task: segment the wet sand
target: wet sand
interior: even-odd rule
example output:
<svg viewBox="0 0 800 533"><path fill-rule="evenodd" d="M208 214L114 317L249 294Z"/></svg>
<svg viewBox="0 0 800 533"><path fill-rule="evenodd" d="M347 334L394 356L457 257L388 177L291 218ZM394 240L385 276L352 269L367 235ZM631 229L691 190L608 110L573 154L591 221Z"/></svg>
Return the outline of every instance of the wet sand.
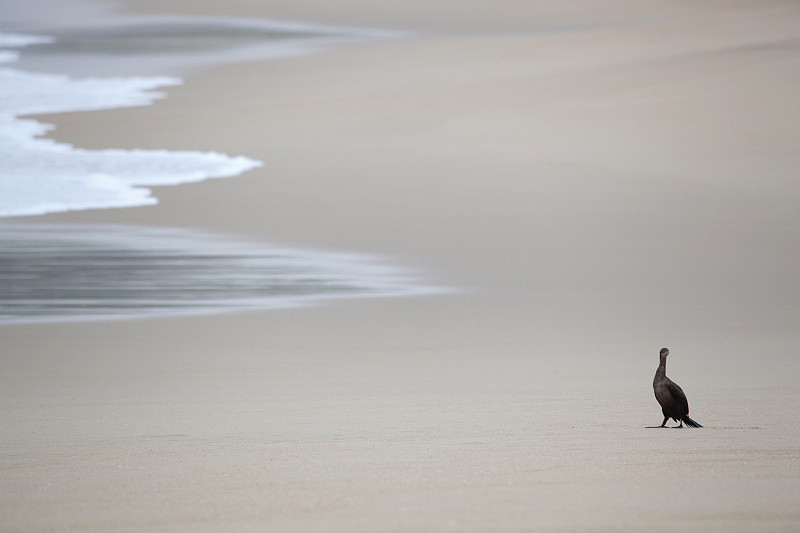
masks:
<svg viewBox="0 0 800 533"><path fill-rule="evenodd" d="M172 226L231 233L245 239L325 250L379 254L424 272L432 283L461 289L449 294L330 302L311 308L119 322L3 326L0 330L0 393L2 397L0 529L11 531L674 531L790 531L799 527L800 462L798 330L800 215L797 210L800 128L800 13L792 2L659 4L594 2L583 11L479 2L456 12L446 3L345 2L337 8L312 2L170 2L169 12L269 17L409 31L409 38L347 45L317 55L216 67L193 75L152 107L46 117L58 125L54 137L87 148L121 147L212 150L261 159L265 165L237 178L155 189L159 206L46 216L25 221ZM645 429L662 421L650 384L662 345L671 348L667 374L684 388L701 430ZM167 11L160 2L138 1L127 4L139 12Z"/></svg>

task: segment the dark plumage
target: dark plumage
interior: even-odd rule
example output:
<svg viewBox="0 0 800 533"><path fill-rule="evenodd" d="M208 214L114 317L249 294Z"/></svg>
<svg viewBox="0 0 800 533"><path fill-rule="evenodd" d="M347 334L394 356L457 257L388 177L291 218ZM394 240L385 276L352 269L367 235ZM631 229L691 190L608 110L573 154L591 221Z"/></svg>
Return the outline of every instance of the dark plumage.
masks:
<svg viewBox="0 0 800 533"><path fill-rule="evenodd" d="M681 387L675 383L666 376L666 361L670 351L664 347L660 352L660 363L655 375L653 382L654 393L657 400L661 406L664 419L660 427L665 427L668 419L672 418L681 424L677 427L683 427L683 423L690 427L698 428L703 427L688 416L689 410L688 401Z"/></svg>

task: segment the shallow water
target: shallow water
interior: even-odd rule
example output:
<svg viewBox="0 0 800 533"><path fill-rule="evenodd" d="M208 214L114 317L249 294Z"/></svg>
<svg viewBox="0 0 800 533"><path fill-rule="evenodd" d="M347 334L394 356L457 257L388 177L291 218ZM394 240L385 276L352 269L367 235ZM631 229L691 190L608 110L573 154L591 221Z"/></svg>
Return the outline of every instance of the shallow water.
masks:
<svg viewBox="0 0 800 533"><path fill-rule="evenodd" d="M150 105L165 95L161 89L184 82L175 76L202 67L233 61L275 58L318 52L334 43L357 39L372 39L387 36L375 31L342 29L256 19L170 16L127 16L105 17L65 26L43 27L39 34L4 32L0 15L0 158L5 163L0 179L0 217L27 216L74 210L144 206L158 203L149 186L174 185L214 178L235 176L262 164L244 155L232 156L215 152L148 150L125 147L119 149L89 150L44 138L54 127L28 116Z"/></svg>
<svg viewBox="0 0 800 533"><path fill-rule="evenodd" d="M65 74L76 76L180 75L217 64L255 60L276 59L322 52L334 45L349 42L400 37L401 32L364 28L342 28L268 19L171 15L126 15L98 17L86 23L44 27L42 31L52 39L48 42L31 43L21 50L19 65L24 70Z"/></svg>
<svg viewBox="0 0 800 533"><path fill-rule="evenodd" d="M410 273L386 264L378 258L363 255L319 252L261 245L184 229L109 225L96 226L84 225L10 224L0 226L0 322L106 319L299 306L331 298L410 295L437 291L417 284Z"/></svg>
<svg viewBox="0 0 800 533"><path fill-rule="evenodd" d="M147 186L177 184L215 177L229 177L261 165L258 161L211 152L121 149L107 150L87 150L41 137L53 128L47 124L23 117L27 115L108 109L133 106L148 105L163 95L154 89L180 83L180 79L168 77L137 77L75 78L65 75L24 72L13 68L0 68L0 156L4 162L3 172L0 176L0 216L24 216L83 209L142 206L157 203ZM49 36L31 36L0 33L0 48L48 43ZM0 61L10 64L15 61L16 53L7 51Z"/></svg>

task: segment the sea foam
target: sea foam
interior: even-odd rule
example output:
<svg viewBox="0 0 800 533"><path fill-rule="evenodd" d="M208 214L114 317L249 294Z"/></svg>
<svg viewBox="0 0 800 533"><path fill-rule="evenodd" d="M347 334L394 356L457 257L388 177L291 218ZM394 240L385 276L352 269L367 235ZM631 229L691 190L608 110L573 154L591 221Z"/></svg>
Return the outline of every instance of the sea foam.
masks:
<svg viewBox="0 0 800 533"><path fill-rule="evenodd" d="M76 79L63 75L25 72L7 66L0 68L0 158L4 161L0 181L0 216L22 216L83 209L142 206L158 203L147 186L174 185L211 178L233 176L259 166L262 162L241 156L235 157L213 152L150 150L87 150L41 137L53 127L37 120L21 118L28 115L97 110L148 105L165 95L156 89L181 84L181 79L173 77L125 77ZM49 41L50 37L0 33L0 48L20 47ZM0 60L7 65L16 60L18 52L6 49L0 56Z"/></svg>

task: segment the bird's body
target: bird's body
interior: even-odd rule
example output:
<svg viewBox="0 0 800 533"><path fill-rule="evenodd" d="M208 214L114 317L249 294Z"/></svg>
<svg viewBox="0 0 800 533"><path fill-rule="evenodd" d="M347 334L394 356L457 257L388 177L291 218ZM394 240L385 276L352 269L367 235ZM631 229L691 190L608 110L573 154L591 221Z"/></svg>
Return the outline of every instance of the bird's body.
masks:
<svg viewBox="0 0 800 533"><path fill-rule="evenodd" d="M667 421L671 418L680 423L679 427L683 427L683 423L690 427L703 427L688 416L689 410L688 401L685 394L681 388L666 376L666 359L669 354L669 350L665 348L660 351L660 363L655 375L653 382L654 393L657 400L661 406L664 419L660 427L665 427Z"/></svg>

